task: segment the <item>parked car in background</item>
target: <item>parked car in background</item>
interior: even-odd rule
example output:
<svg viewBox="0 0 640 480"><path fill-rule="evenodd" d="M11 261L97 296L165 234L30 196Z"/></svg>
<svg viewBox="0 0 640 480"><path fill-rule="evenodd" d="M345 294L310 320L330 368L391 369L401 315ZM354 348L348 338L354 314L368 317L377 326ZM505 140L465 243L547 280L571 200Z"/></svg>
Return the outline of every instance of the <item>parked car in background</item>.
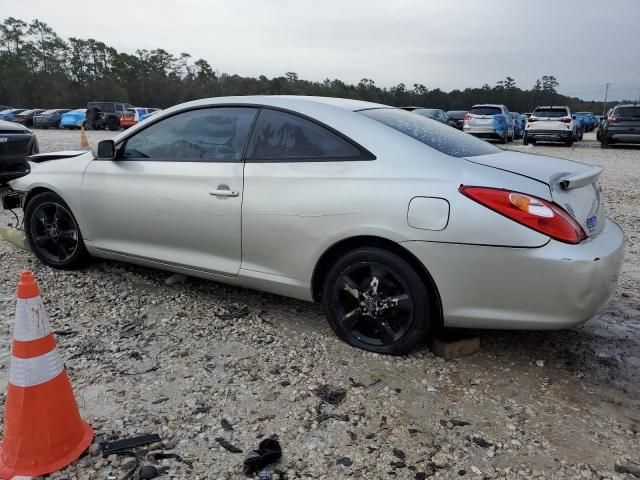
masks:
<svg viewBox="0 0 640 480"><path fill-rule="evenodd" d="M465 114L466 116L467 111L465 110L451 110L446 112L449 117L453 120L455 121L456 125L455 125L459 130L463 130L464 118Z"/></svg>
<svg viewBox="0 0 640 480"><path fill-rule="evenodd" d="M596 133L596 137L597 141L601 141L601 136L600 138L602 128L603 128L604 123L608 117L609 116L610 116L613 110L613 108L609 108L611 109L607 110L606 115L600 116L600 121L599 121Z"/></svg>
<svg viewBox="0 0 640 480"><path fill-rule="evenodd" d="M60 121L61 128L72 129L79 129L85 126L86 116L86 109L78 109L72 110L63 114Z"/></svg>
<svg viewBox="0 0 640 480"><path fill-rule="evenodd" d="M0 112L0 120L11 121L12 121L15 116L20 113L24 112L27 109L19 108L15 108L17 109L12 109L4 110Z"/></svg>
<svg viewBox="0 0 640 480"><path fill-rule="evenodd" d="M534 144L539 141L552 142L561 142L570 147L574 141L574 128L575 122L568 106L539 106L533 112L528 121L524 136L523 143L526 145L530 143Z"/></svg>
<svg viewBox="0 0 640 480"><path fill-rule="evenodd" d="M4 105L0 105L0 112L4 111L5 110L10 110L14 108L9 106Z"/></svg>
<svg viewBox="0 0 640 480"><path fill-rule="evenodd" d="M36 128L41 128L45 129L50 128L61 128L60 121L63 114L70 111L72 109L53 109L47 110L33 116L33 126Z"/></svg>
<svg viewBox="0 0 640 480"><path fill-rule="evenodd" d="M400 107L401 109L412 112L437 121L444 124L454 127L456 127L456 121L450 118L444 110L431 108L417 107Z"/></svg>
<svg viewBox="0 0 640 480"><path fill-rule="evenodd" d="M4 185L9 181L23 176L28 174L30 170L26 157L39 153L38 143L34 134L27 128L14 122L0 121L0 185Z"/></svg>
<svg viewBox="0 0 640 480"><path fill-rule="evenodd" d="M573 129L574 133L574 141L582 140L585 132L587 128L587 119L583 116L578 116L573 114L574 125Z"/></svg>
<svg viewBox="0 0 640 480"><path fill-rule="evenodd" d="M120 122L120 126L124 129L129 128L138 123L142 120L142 116L147 114L151 111L157 111L158 109L149 108L145 107L133 107L127 109L124 113L122 117Z"/></svg>
<svg viewBox="0 0 640 480"><path fill-rule="evenodd" d="M25 231L32 251L44 264L58 268L78 268L89 255L141 264L324 304L329 323L340 338L360 348L387 354L405 354L426 339L432 326L526 329L562 328L588 321L614 294L623 259L624 234L605 214L598 178L603 168L561 159L502 150L438 122L390 106L353 100L321 97L243 96L206 99L175 106L157 115L149 125L138 125L98 144L92 152L59 152L35 156L31 174L10 183L23 198Z"/></svg>
<svg viewBox="0 0 640 480"><path fill-rule="evenodd" d="M576 112L574 115L577 117L581 117L585 128L584 132L591 132L597 127L598 123L593 113L591 112Z"/></svg>
<svg viewBox="0 0 640 480"><path fill-rule="evenodd" d="M162 111L162 109L154 108L149 108L147 112L147 113L144 114L140 116L140 121L142 121L153 115L154 115Z"/></svg>
<svg viewBox="0 0 640 480"><path fill-rule="evenodd" d="M511 118L513 119L514 129L514 138L519 139L523 137L525 127L526 123L526 117L518 112L510 112Z"/></svg>
<svg viewBox="0 0 640 480"><path fill-rule="evenodd" d="M87 104L86 119L86 125L92 129L97 130L107 128L112 131L117 131L120 127L121 118L126 110L133 107L130 104L122 102L90 102Z"/></svg>
<svg viewBox="0 0 640 480"><path fill-rule="evenodd" d="M618 105L613 108L607 118L603 120L602 126L600 129L600 140L602 148L606 148L610 145L616 143L632 143L636 144L640 143L640 106L636 104L626 104L624 105Z"/></svg>
<svg viewBox="0 0 640 480"><path fill-rule="evenodd" d="M33 117L42 112L46 109L32 109L30 110L26 110L14 116L11 121L27 126L33 126Z"/></svg>
<svg viewBox="0 0 640 480"><path fill-rule="evenodd" d="M496 139L504 143L514 140L514 123L509 111L506 106L497 104L482 104L480 105L474 105L464 117L463 131L470 134L481 138Z"/></svg>

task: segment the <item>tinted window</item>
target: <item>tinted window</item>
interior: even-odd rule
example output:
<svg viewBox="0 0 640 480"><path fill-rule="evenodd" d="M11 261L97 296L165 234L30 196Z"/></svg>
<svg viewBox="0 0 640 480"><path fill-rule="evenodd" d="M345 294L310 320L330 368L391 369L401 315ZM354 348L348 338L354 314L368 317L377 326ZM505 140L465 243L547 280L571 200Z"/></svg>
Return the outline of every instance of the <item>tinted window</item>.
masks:
<svg viewBox="0 0 640 480"><path fill-rule="evenodd" d="M557 118L564 117L569 115L566 109L562 108L563 109L537 109L533 112L532 116L539 117L553 118Z"/></svg>
<svg viewBox="0 0 640 480"><path fill-rule="evenodd" d="M313 122L291 114L264 108L259 115L254 131L249 149L248 158L257 160L270 161L268 160L281 161L304 159L313 160L356 159L362 156L360 150L350 143L327 129Z"/></svg>
<svg viewBox="0 0 640 480"><path fill-rule="evenodd" d="M463 118L464 116L467 112L465 111L448 111L447 113L449 116L457 119L458 118Z"/></svg>
<svg viewBox="0 0 640 480"><path fill-rule="evenodd" d="M419 114L428 118L437 119L441 118L440 112L438 110L430 109L417 109L413 111L414 113Z"/></svg>
<svg viewBox="0 0 640 480"><path fill-rule="evenodd" d="M120 156L124 159L139 159L194 162L210 161L225 162L240 161L249 136L251 126L256 113L255 108L210 108L189 111L166 118L150 126L128 139Z"/></svg>
<svg viewBox="0 0 640 480"><path fill-rule="evenodd" d="M494 146L442 123L434 122L426 118L402 110L389 108L363 110L358 112L388 126L443 153L456 157L470 157L501 152L501 150Z"/></svg>
<svg viewBox="0 0 640 480"><path fill-rule="evenodd" d="M636 118L640 117L640 107L617 107L614 111L614 115L621 117Z"/></svg>
<svg viewBox="0 0 640 480"><path fill-rule="evenodd" d="M473 107L469 112L470 114L477 115L492 115L501 114L502 112L501 108L497 107Z"/></svg>

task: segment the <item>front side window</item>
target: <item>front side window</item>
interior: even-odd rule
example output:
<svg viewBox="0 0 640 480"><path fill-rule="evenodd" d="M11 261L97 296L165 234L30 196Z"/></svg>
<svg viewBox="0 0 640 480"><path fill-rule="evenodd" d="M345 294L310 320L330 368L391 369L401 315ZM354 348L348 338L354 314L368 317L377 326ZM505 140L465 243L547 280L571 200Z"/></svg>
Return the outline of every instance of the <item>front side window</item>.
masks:
<svg viewBox="0 0 640 480"><path fill-rule="evenodd" d="M492 145L444 124L432 121L420 115L416 115L397 108L376 108L358 111L363 115L373 119L445 154L460 158L498 153L503 151Z"/></svg>
<svg viewBox="0 0 640 480"><path fill-rule="evenodd" d="M323 161L356 159L363 159L363 153L348 141L324 127L304 118L284 112L267 109L263 109L260 113L256 123L248 151L248 160L265 161Z"/></svg>
<svg viewBox="0 0 640 480"><path fill-rule="evenodd" d="M162 120L146 128L128 139L122 148L119 157L124 160L172 161L193 162L235 162L241 160L256 112L256 108L234 107L221 107L193 110L177 114Z"/></svg>

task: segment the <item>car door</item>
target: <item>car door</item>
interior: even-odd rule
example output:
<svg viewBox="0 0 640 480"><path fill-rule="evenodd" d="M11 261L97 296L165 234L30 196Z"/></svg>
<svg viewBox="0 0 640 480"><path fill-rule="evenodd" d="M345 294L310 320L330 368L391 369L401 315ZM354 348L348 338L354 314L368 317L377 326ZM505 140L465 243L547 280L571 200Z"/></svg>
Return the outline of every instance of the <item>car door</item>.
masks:
<svg viewBox="0 0 640 480"><path fill-rule="evenodd" d="M245 195L243 201L243 252L242 269L263 275L275 275L281 283L285 277L294 282L309 282L311 268L316 259L309 253L317 250L324 239L351 224L353 217L348 213L360 208L353 192L363 188L352 179L363 171L374 157L337 133L309 119L287 112L263 108L256 122L245 160Z"/></svg>
<svg viewBox="0 0 640 480"><path fill-rule="evenodd" d="M238 273L241 260L241 210L243 195L243 155L257 109L245 107L211 107L181 112L156 122L134 134L118 145L116 160L95 160L87 167L82 184L83 214L87 224L85 236L91 245L101 251L219 274L234 276Z"/></svg>

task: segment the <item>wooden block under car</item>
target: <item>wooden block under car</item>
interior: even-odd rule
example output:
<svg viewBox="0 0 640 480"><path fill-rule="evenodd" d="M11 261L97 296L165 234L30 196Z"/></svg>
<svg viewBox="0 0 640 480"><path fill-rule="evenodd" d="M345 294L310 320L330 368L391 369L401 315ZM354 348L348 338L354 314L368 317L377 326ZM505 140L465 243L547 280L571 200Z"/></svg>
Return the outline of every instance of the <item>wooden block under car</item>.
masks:
<svg viewBox="0 0 640 480"><path fill-rule="evenodd" d="M448 360L472 355L480 351L480 337L457 332L453 333L449 332L444 332L432 339L429 343L430 350L436 355Z"/></svg>

